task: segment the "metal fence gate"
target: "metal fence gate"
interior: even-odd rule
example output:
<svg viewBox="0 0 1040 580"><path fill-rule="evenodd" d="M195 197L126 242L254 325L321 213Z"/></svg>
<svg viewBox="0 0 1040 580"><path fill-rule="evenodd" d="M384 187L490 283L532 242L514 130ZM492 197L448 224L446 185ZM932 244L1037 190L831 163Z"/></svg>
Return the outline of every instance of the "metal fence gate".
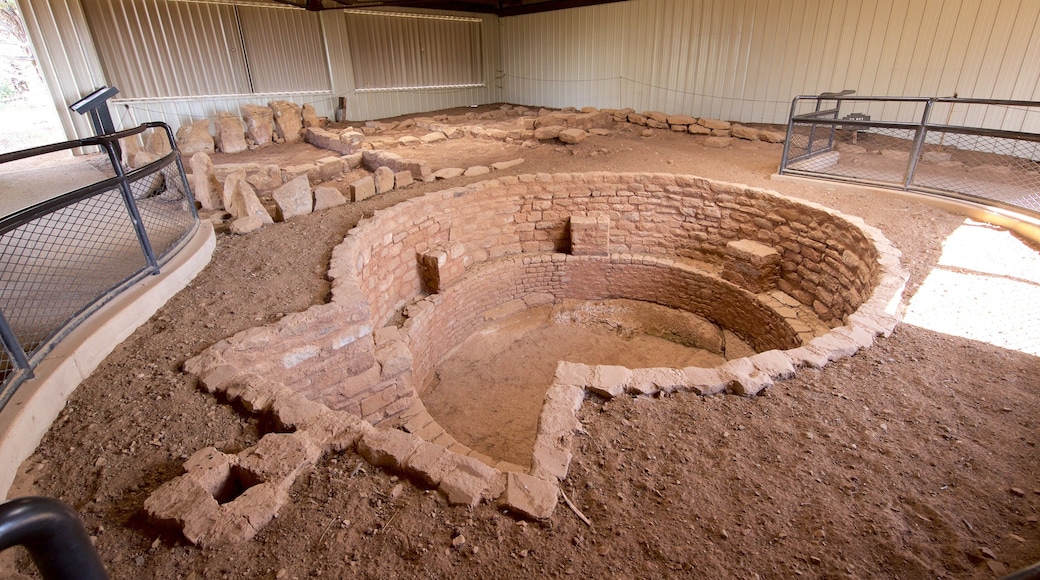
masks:
<svg viewBox="0 0 1040 580"><path fill-rule="evenodd" d="M849 91L794 98L779 173L831 179L943 195L1040 216L1040 102L947 98L881 97L856 97Z"/></svg>

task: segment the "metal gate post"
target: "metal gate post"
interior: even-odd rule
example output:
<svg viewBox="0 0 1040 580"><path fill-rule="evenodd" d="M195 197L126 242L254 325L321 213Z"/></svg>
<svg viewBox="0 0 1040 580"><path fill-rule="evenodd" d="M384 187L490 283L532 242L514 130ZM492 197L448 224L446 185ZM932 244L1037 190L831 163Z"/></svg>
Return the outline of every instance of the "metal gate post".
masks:
<svg viewBox="0 0 1040 580"><path fill-rule="evenodd" d="M931 98L926 101L921 121L916 133L911 153L909 159L907 170L903 185L903 190L908 190L913 180L915 174L918 161L922 151L932 106L935 98Z"/></svg>
<svg viewBox="0 0 1040 580"><path fill-rule="evenodd" d="M17 367L24 370L28 373L27 378L33 378L32 368L25 352L5 317L0 310L0 340L2 340L3 345L14 361Z"/></svg>
<svg viewBox="0 0 1040 580"><path fill-rule="evenodd" d="M118 156L117 149L112 143L106 141L104 146L109 155L114 170L120 181L120 191L138 240L146 259L147 264L153 275L159 274L159 267L140 215Z"/></svg>

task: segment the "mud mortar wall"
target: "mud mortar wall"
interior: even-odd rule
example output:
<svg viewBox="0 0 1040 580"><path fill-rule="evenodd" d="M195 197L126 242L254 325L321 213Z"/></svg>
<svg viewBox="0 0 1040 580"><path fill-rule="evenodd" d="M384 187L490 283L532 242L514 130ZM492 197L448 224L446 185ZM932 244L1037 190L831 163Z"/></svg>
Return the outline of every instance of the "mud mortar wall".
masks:
<svg viewBox="0 0 1040 580"><path fill-rule="evenodd" d="M568 298L586 300L621 298L649 301L692 312L713 320L738 334L759 351L794 348L801 345L797 335L779 314L757 300L754 295L718 278L666 258L617 255L611 257L573 256L556 253L522 256L493 261L470 270L465 279L442 293L431 296L408 307L408 319L402 328L413 357L413 372L415 388L421 397L439 362L456 346L488 323L529 307L556 302Z"/></svg>
<svg viewBox="0 0 1040 580"><path fill-rule="evenodd" d="M422 196L380 212L360 224L334 254L330 276L334 278L333 293L361 291L369 302L376 328L386 323L396 311L424 294L416 255L453 244L462 244L467 269L488 260L525 253L568 252L569 244L568 224L570 217L610 217L609 252L689 259L721 264L728 241L752 240L775 249L782 257L778 288L814 310L821 320L839 323L865 300L879 275L877 251L852 218L845 218L819 205L791 200L765 190L683 175L590 173L586 174L542 174L500 178Z"/></svg>

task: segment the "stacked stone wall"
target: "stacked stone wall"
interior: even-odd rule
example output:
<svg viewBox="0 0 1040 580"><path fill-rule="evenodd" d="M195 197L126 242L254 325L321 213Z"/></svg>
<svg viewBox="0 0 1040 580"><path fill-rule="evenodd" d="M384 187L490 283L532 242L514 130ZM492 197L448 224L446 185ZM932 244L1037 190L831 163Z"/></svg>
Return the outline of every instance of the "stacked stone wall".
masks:
<svg viewBox="0 0 1040 580"><path fill-rule="evenodd" d="M438 363L456 346L490 322L532 306L558 302L564 299L595 300L623 298L653 302L701 315L734 332L759 351L794 348L801 345L799 337L783 317L752 294L714 276L666 258L618 254L608 257L543 254L518 256L491 262L471 270L462 281L441 294L429 297L408 308L408 319L403 327L408 345L413 355L413 371L420 396L429 384Z"/></svg>
<svg viewBox="0 0 1040 580"><path fill-rule="evenodd" d="M436 246L462 243L466 268L494 259L525 253L569 252L569 217L609 217L609 253L662 256L720 264L725 260L727 242L749 239L775 249L781 256L778 288L814 310L821 319L837 325L863 302L878 277L878 257L870 239L843 217L822 206L794 201L764 190L688 176L592 173L510 176L426 195L380 212L356 230L358 255L344 261L352 264L352 277L368 299L377 325L386 323L398 309L420 296L423 290L417 256Z"/></svg>

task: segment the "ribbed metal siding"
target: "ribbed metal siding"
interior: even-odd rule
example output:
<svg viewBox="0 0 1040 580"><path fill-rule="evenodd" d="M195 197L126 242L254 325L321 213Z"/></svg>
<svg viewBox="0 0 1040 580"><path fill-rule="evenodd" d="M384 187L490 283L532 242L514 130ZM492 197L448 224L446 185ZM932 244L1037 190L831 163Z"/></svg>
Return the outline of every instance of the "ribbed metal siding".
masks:
<svg viewBox="0 0 1040 580"><path fill-rule="evenodd" d="M949 96L1040 100L1040 4L1034 0L634 0L625 2L502 19L503 72L506 79L503 98L513 102L559 106L614 106L716 117L749 122L784 123L792 96L852 88L865 95ZM1009 112L1000 123L1010 127L1014 113ZM1017 125L1032 126L1024 118Z"/></svg>
<svg viewBox="0 0 1040 580"><path fill-rule="evenodd" d="M112 85L119 87L122 96L129 98L194 96L250 93L250 88L233 6L190 2L168 2L164 0L83 0L83 5L106 76Z"/></svg>
<svg viewBox="0 0 1040 580"><path fill-rule="evenodd" d="M401 90L356 90L354 68L348 35L347 13L330 11L322 14L333 84L334 99L342 96L347 99L347 119L358 121L390 117L410 113L484 104L501 101L501 92L498 87L497 66L499 62L498 18L492 15L463 14L462 16L480 18L480 61L482 86ZM425 10L408 12L415 13L454 16L460 15Z"/></svg>
<svg viewBox="0 0 1040 580"><path fill-rule="evenodd" d="M326 91L330 89L330 82L321 27L317 13L294 9L240 6L238 10L248 62L253 93L316 91Z"/></svg>
<svg viewBox="0 0 1040 580"><path fill-rule="evenodd" d="M69 139L82 138L94 135L89 120L68 110L68 105L80 99L105 83L103 72L93 47L92 41L79 3L74 0L19 0L19 6L24 17L37 59L63 127Z"/></svg>

